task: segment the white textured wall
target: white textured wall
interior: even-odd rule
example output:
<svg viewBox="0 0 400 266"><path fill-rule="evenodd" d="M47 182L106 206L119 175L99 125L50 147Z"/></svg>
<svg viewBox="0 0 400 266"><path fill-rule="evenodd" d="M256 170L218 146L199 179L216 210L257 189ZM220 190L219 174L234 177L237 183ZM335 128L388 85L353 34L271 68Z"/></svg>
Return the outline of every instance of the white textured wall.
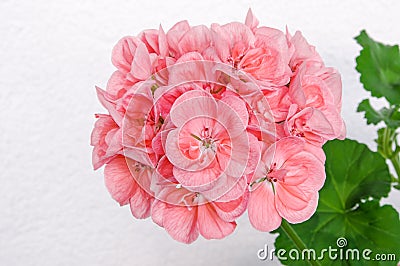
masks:
<svg viewBox="0 0 400 266"><path fill-rule="evenodd" d="M103 184L102 171L92 172L89 137L94 121L93 113L103 111L96 98L94 85L104 86L113 69L110 60L111 48L123 35L134 34L145 28L157 28L160 21L166 30L179 20L188 19L193 24L225 23L234 20L244 20L248 7L252 7L262 24L283 29L287 24L292 31L300 29L309 41L316 46L328 65L337 67L342 72L344 85L343 112L348 128L348 136L367 143L373 148L374 130L365 126L361 115L355 113L356 104L366 95L359 85L354 60L360 49L353 39L363 27L376 39L389 43L400 43L400 1L279 1L273 0L244 1L209 0L193 1L90 1L34 1L0 0L0 265L176 265L267 265L257 260L256 252L266 244L273 244L273 236L253 230L245 217L241 219L235 233L222 241L207 241L200 239L192 245L183 245L172 240L165 231L148 220L139 221L132 218L128 207L120 208L110 197ZM391 196L387 201L399 205L399 194Z"/></svg>

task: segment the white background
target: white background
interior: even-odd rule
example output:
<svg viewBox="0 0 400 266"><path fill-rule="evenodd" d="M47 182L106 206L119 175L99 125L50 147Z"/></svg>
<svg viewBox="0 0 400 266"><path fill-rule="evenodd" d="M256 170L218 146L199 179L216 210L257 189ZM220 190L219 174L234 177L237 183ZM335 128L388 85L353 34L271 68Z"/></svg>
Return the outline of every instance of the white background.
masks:
<svg viewBox="0 0 400 266"><path fill-rule="evenodd" d="M265 1L224 1L220 0L182 1L37 1L0 0L0 251L0 265L217 265L266 265L271 262L259 262L255 253L266 244L273 246L274 236L254 230L245 216L240 219L235 233L223 240L207 241L201 238L191 245L185 245L172 240L168 234L149 220L141 221L132 218L128 207L121 208L110 197L103 183L102 171L92 171L89 138L95 119L93 113L104 111L96 99L94 85L104 87L113 68L110 62L111 48L122 36L138 34L142 29L155 28L161 23L166 31L178 20L187 19L192 24L226 23L235 20L243 21L250 6L262 24L284 30L287 24L292 33L299 28L309 41L315 45L327 64L339 68L343 78L343 113L348 129L348 137L367 143L374 149L375 129L366 127L361 115L355 113L356 104L367 95L359 83L354 60L360 48L353 39L364 27L375 39L388 43L400 43L400 1ZM399 211L399 193L385 201L396 204Z"/></svg>

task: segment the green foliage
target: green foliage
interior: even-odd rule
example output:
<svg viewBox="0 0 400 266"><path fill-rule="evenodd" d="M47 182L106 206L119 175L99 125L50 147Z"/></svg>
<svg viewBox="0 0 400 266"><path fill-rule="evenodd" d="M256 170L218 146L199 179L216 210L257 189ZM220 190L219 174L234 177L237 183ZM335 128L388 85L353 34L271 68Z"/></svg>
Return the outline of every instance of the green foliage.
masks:
<svg viewBox="0 0 400 266"><path fill-rule="evenodd" d="M371 92L371 95L378 98L385 97L391 105L400 103L400 54L398 45L390 46L375 41L369 37L365 31L361 31L360 35L355 38L356 40L362 47L360 54L356 59L357 64L356 69L361 75L360 80L366 90Z"/></svg>
<svg viewBox="0 0 400 266"><path fill-rule="evenodd" d="M391 183L391 177L384 159L379 153L370 151L366 145L347 139L343 141L329 141L324 147L326 155L326 182L320 193L319 205L316 212L310 220L300 224L292 225L292 227L307 247L316 250L316 257L320 256L320 251L330 246L335 249L339 249L336 243L338 238L343 237L347 239L347 245L342 248L344 255L347 249L359 249L360 260L355 260L349 255L349 260L345 260L346 256L342 255L343 261L339 257L335 260L330 259L326 253L323 260L317 262L323 265L371 265L395 265L400 257L400 223L399 216L395 209L388 205L380 206L379 199L388 195ZM382 264L378 261L366 261L361 258L363 249L373 250L369 257L374 258L376 253L395 254L398 260ZM281 249L289 250L295 248L293 241L286 235L283 228L276 230L279 234L275 243L276 250ZM308 265L308 261L296 261L290 260L280 262L290 265ZM333 254L341 254L337 252Z"/></svg>
<svg viewBox="0 0 400 266"><path fill-rule="evenodd" d="M364 116L367 120L367 124L373 124L375 125L382 121L385 122L386 125L391 128L396 128L400 127L400 117L399 106L395 106L391 108L388 108L384 107L377 111L371 105L369 99L364 99L359 105L357 109L357 112L365 112Z"/></svg>
<svg viewBox="0 0 400 266"><path fill-rule="evenodd" d="M396 172L397 177L393 176L392 181L395 189L400 189L400 184L399 180L400 172L400 161L399 148L397 139L398 135L396 131L400 126L400 54L398 45L390 46L377 42L370 38L364 30L355 39L362 47L360 54L356 59L357 64L356 68L361 75L360 80L367 91L370 91L372 96L380 98L383 97L388 101L388 106L376 111L371 105L369 99L365 99L358 105L357 112L364 112L364 116L368 124L377 124L383 121L387 126L378 130L378 138L376 141L378 145L378 151L386 159L390 160Z"/></svg>

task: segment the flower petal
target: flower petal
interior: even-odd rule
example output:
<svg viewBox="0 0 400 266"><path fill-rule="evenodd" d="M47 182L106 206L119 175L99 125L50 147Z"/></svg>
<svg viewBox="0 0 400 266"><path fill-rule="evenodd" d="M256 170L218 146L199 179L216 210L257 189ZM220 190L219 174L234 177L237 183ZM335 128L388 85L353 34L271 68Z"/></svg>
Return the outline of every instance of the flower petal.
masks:
<svg viewBox="0 0 400 266"><path fill-rule="evenodd" d="M280 226L281 222L281 217L277 211L275 207L275 200L274 193L272 187L269 183L263 183L254 190L250 192L249 200L248 205L248 213L249 219L254 228L258 230L268 232L272 231L276 229Z"/></svg>
<svg viewBox="0 0 400 266"><path fill-rule="evenodd" d="M183 94L176 101L172 107L170 114L171 120L175 125L177 127L181 127L186 123L194 118L201 116L202 117L213 118L217 118L217 104L213 97L209 96L204 92L200 92L196 90L192 91L189 91Z"/></svg>
<svg viewBox="0 0 400 266"><path fill-rule="evenodd" d="M101 104L107 109L111 116L119 127L121 127L122 119L123 119L123 115L116 110L116 104L109 99L108 93L105 91L96 86L96 90L98 98Z"/></svg>
<svg viewBox="0 0 400 266"><path fill-rule="evenodd" d="M144 43L140 42L135 52L135 54L132 65L131 73L133 77L139 80L144 80L148 79L151 75L151 65L150 56L148 51Z"/></svg>
<svg viewBox="0 0 400 266"><path fill-rule="evenodd" d="M105 184L112 197L118 202L122 205L128 204L130 198L134 195L138 188L138 186L131 173L127 165L126 158L122 156L118 156L111 161L106 166L104 172L105 180Z"/></svg>
<svg viewBox="0 0 400 266"><path fill-rule="evenodd" d="M154 201L151 208L151 215L153 222L160 226L161 227L163 227L163 219L164 211L167 207L167 204L159 200L154 200Z"/></svg>
<svg viewBox="0 0 400 266"><path fill-rule="evenodd" d="M198 25L200 26L195 26L189 29L182 37L179 42L180 53L183 54L190 52L202 52L211 45L211 36L210 31L207 27L203 25Z"/></svg>
<svg viewBox="0 0 400 266"><path fill-rule="evenodd" d="M150 216L151 210L151 206L153 201L153 197L150 194L140 187L139 187L136 192L132 197L130 200L130 206L131 212L134 217L138 219L144 219Z"/></svg>
<svg viewBox="0 0 400 266"><path fill-rule="evenodd" d="M198 206L198 220L197 222L200 233L204 238L209 239L221 239L233 232L236 226L236 222L227 222L221 219L214 208L211 204L206 204Z"/></svg>
<svg viewBox="0 0 400 266"><path fill-rule="evenodd" d="M245 103L245 101L239 98L231 95L232 96L227 96L222 98L218 103L218 116L217 120L225 127L228 132L230 137L233 138L243 133L248 124L249 116Z"/></svg>
<svg viewBox="0 0 400 266"><path fill-rule="evenodd" d="M131 69L132 62L139 42L140 42L136 37L128 36L123 38L117 43L113 49L112 54L112 62L117 69L124 73L128 73Z"/></svg>
<svg viewBox="0 0 400 266"><path fill-rule="evenodd" d="M249 8L245 21L245 25L249 27L249 28L253 30L258 27L259 22L257 18L255 17L251 9L252 8Z"/></svg>
<svg viewBox="0 0 400 266"><path fill-rule="evenodd" d="M184 186L192 190L200 191L205 191L211 189L215 184L215 183L223 174L221 170L215 162L215 161L208 167L204 169L197 171L188 171L184 169L179 168L175 166L173 170L174 175L176 179L180 183Z"/></svg>
<svg viewBox="0 0 400 266"><path fill-rule="evenodd" d="M168 207L164 209L164 215L162 223L167 232L171 235L173 239L188 244L193 242L198 238L199 232L197 226L197 207L189 208L185 206L176 206L168 205Z"/></svg>
<svg viewBox="0 0 400 266"><path fill-rule="evenodd" d="M318 205L318 199L319 195L317 191L313 193L312 193L309 198L305 207L301 209L295 209L297 210L292 209L279 200L276 200L276 207L280 215L290 223L300 223L305 221L309 219L315 212Z"/></svg>

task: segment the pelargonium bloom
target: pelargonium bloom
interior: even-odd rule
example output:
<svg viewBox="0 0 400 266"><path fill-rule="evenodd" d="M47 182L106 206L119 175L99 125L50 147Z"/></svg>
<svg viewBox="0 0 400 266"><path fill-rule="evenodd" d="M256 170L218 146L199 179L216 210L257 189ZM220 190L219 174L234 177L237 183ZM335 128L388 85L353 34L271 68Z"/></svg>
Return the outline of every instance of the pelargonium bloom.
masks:
<svg viewBox="0 0 400 266"><path fill-rule="evenodd" d="M249 155L250 151L250 145L258 145L254 137L246 132L249 116L244 102L237 97L229 95L217 101L209 94L201 90L192 90L181 95L172 106L170 116L172 122L177 128L170 131L166 141L166 155L174 166L174 176L181 184L189 188L199 190L209 190L222 174L238 178L251 171L246 165L257 164L248 160L255 157Z"/></svg>
<svg viewBox="0 0 400 266"><path fill-rule="evenodd" d="M162 28L145 30L137 35L122 38L113 49L112 62L116 69L109 79L105 90L96 87L99 101L106 110L106 114L96 114L97 119L91 137L93 168L97 169L104 165L105 184L111 195L121 206L129 204L133 217L143 219L151 216L153 221L167 231L173 239L190 244L200 235L207 239L220 239L232 233L236 227L236 219L247 210L251 224L258 230L269 231L279 228L282 218L291 223L304 222L314 213L318 202L318 193L325 181L324 165L325 155L321 147L326 141L345 136L345 126L340 114L342 86L340 76L336 70L326 66L314 47L308 43L300 32L293 34L260 25L250 9L244 23L234 22L223 25L216 24L191 26L187 21L180 21L167 31Z"/></svg>
<svg viewBox="0 0 400 266"><path fill-rule="evenodd" d="M315 211L318 201L318 192L324 184L325 176L324 165L316 156L309 152L304 150L305 141L291 136L280 140L270 147L265 148L258 168L252 179L248 209L250 221L255 228L262 231L270 231L274 230L280 226L282 218L286 219L289 223L299 223L309 219Z"/></svg>

